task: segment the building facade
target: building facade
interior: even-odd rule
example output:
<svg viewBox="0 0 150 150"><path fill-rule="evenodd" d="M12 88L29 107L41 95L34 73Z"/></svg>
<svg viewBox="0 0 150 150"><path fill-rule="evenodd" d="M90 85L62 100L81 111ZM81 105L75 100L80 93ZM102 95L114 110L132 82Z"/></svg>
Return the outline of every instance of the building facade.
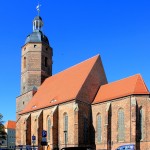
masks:
<svg viewBox="0 0 150 150"><path fill-rule="evenodd" d="M131 143L135 145L137 149L145 150L150 147L150 139L149 132L150 128L149 124L150 118L149 114L150 96L149 91L146 86L142 77L138 74L112 83L108 83L102 63L101 59L99 55L93 57L63 71L55 75L52 75L52 58L53 52L47 37L43 34L41 29L43 24L42 17L36 16L33 22L33 33L27 37L25 44L22 48L21 91L21 95L16 100L16 116L17 120L16 127L16 145L32 145L32 135L36 136L35 145L41 148L42 134L43 129L47 131L47 141L48 145L44 149L61 149L62 147L79 146L83 147L88 146L98 149L102 149L115 150L118 146Z"/></svg>
<svg viewBox="0 0 150 150"><path fill-rule="evenodd" d="M6 122L5 127L5 131L7 135L6 138L7 139L3 141L3 144L5 148L10 150L14 150L16 143L16 122L14 121L8 120L10 121Z"/></svg>

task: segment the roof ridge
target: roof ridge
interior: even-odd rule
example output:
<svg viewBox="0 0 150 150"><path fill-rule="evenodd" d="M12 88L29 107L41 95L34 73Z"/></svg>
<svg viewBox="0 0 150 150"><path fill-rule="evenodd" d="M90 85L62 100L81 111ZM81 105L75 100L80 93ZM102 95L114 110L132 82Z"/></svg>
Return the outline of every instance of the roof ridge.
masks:
<svg viewBox="0 0 150 150"><path fill-rule="evenodd" d="M88 61L97 57L97 60L99 56L100 58L100 54L98 54L94 56L80 62L74 65L69 67L70 68L66 68L66 69L56 73L56 74L53 75L45 79L44 82L47 80L49 80L49 78L52 78L70 69L79 65ZM41 87L41 86L40 85L40 87Z"/></svg>
<svg viewBox="0 0 150 150"><path fill-rule="evenodd" d="M133 91L134 93L138 82L138 79L140 75L138 75L136 79L136 80Z"/></svg>
<svg viewBox="0 0 150 150"><path fill-rule="evenodd" d="M7 121L10 122L15 122L17 121L9 120Z"/></svg>
<svg viewBox="0 0 150 150"><path fill-rule="evenodd" d="M141 79L144 86L147 91L149 92L149 91L144 81L142 76L139 74L139 76L137 78L136 85L135 84L134 90L135 92L135 89L138 82L138 79Z"/></svg>
<svg viewBox="0 0 150 150"><path fill-rule="evenodd" d="M53 76L58 74L64 72L69 69L79 65L85 62L95 58L97 57L98 59L98 55L100 58L100 54L98 54L96 55L91 57L78 63L71 66L67 68L66 69L56 73L57 74L55 74L50 77L54 77Z"/></svg>
<svg viewBox="0 0 150 150"><path fill-rule="evenodd" d="M118 82L123 80L126 79L139 75L141 74L136 74L129 76L115 81L113 81L107 84L103 84L106 85ZM103 85L102 84L102 86L103 86Z"/></svg>
<svg viewBox="0 0 150 150"><path fill-rule="evenodd" d="M95 64L98 59L100 56L99 54L95 56L91 58L91 59L95 57L97 57L96 61L95 62L95 63L94 62L91 68L91 70L89 70L89 72L84 80L84 81L81 87L78 91L78 93L76 97L77 98L79 94L85 83L93 68ZM90 58L87 60L88 61ZM86 60L85 59L85 61L86 61Z"/></svg>

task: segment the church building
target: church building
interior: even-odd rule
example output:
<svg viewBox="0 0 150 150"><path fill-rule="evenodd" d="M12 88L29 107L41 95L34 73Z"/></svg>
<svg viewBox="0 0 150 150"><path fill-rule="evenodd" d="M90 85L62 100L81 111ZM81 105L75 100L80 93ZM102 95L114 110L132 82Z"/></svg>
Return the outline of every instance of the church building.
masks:
<svg viewBox="0 0 150 150"><path fill-rule="evenodd" d="M43 140L42 131L47 131L47 135L46 139L47 143L44 150L51 149L60 149L64 147L72 147L79 146L83 147L88 146L98 149L114 150L121 145L128 144L135 144L137 150L147 150L150 146L150 93L141 75L137 74L111 83L108 83L101 59L99 54L90 58L63 71L52 76L52 65L53 49L52 49L48 39L42 32L43 22L41 16L36 16L33 21L33 32L26 38L25 43L22 47L21 62L21 93L16 99L16 145L32 145L32 136L34 135L36 138L34 145L39 146L39 149L42 149L41 142Z"/></svg>

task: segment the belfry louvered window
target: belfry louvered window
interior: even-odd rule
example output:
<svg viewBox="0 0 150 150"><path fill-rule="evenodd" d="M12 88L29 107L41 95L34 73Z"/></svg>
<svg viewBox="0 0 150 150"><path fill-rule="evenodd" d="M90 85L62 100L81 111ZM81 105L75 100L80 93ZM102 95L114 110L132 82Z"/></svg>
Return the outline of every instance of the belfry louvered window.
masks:
<svg viewBox="0 0 150 150"><path fill-rule="evenodd" d="M125 131L124 118L124 113L123 109L119 109L118 114L118 139L119 141L123 141L125 137Z"/></svg>
<svg viewBox="0 0 150 150"><path fill-rule="evenodd" d="M48 117L47 124L47 136L49 142L50 140L50 134L51 126L51 122L50 117Z"/></svg>
<svg viewBox="0 0 150 150"><path fill-rule="evenodd" d="M65 145L68 141L68 116L66 112L64 115L64 139Z"/></svg>
<svg viewBox="0 0 150 150"><path fill-rule="evenodd" d="M140 140L144 139L143 138L143 109L141 108L139 113L139 117L140 129Z"/></svg>
<svg viewBox="0 0 150 150"><path fill-rule="evenodd" d="M102 119L101 121L101 115L99 113L97 116L97 141L100 142L101 142L101 135L102 135L101 131L102 131L101 127L101 123Z"/></svg>

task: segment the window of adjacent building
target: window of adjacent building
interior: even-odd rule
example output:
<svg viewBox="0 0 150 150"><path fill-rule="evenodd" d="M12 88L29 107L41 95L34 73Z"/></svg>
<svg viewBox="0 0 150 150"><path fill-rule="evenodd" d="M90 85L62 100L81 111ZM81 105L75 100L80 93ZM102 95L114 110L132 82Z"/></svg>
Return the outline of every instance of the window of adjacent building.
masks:
<svg viewBox="0 0 150 150"><path fill-rule="evenodd" d="M88 141L88 122L86 117L83 118L84 128L83 130L84 140L85 145Z"/></svg>
<svg viewBox="0 0 150 150"><path fill-rule="evenodd" d="M47 124L47 129L48 141L50 141L50 134L51 126L51 122L50 117L48 117Z"/></svg>
<svg viewBox="0 0 150 150"><path fill-rule="evenodd" d="M143 138L143 109L141 108L139 112L139 118L140 132L140 140L144 139Z"/></svg>
<svg viewBox="0 0 150 150"><path fill-rule="evenodd" d="M119 141L123 141L125 137L125 130L124 117L124 113L123 109L119 109L118 114L118 139Z"/></svg>
<svg viewBox="0 0 150 150"><path fill-rule="evenodd" d="M48 58L46 56L44 62L45 60L44 64L46 68L48 65Z"/></svg>
<svg viewBox="0 0 150 150"><path fill-rule="evenodd" d="M25 70L26 66L26 57L24 57L23 60L23 67Z"/></svg>
<svg viewBox="0 0 150 150"><path fill-rule="evenodd" d="M97 141L100 142L101 142L102 133L102 129L101 128L102 122L101 115L99 113L97 116Z"/></svg>
<svg viewBox="0 0 150 150"><path fill-rule="evenodd" d="M64 115L64 143L66 144L68 141L68 116L66 112Z"/></svg>

